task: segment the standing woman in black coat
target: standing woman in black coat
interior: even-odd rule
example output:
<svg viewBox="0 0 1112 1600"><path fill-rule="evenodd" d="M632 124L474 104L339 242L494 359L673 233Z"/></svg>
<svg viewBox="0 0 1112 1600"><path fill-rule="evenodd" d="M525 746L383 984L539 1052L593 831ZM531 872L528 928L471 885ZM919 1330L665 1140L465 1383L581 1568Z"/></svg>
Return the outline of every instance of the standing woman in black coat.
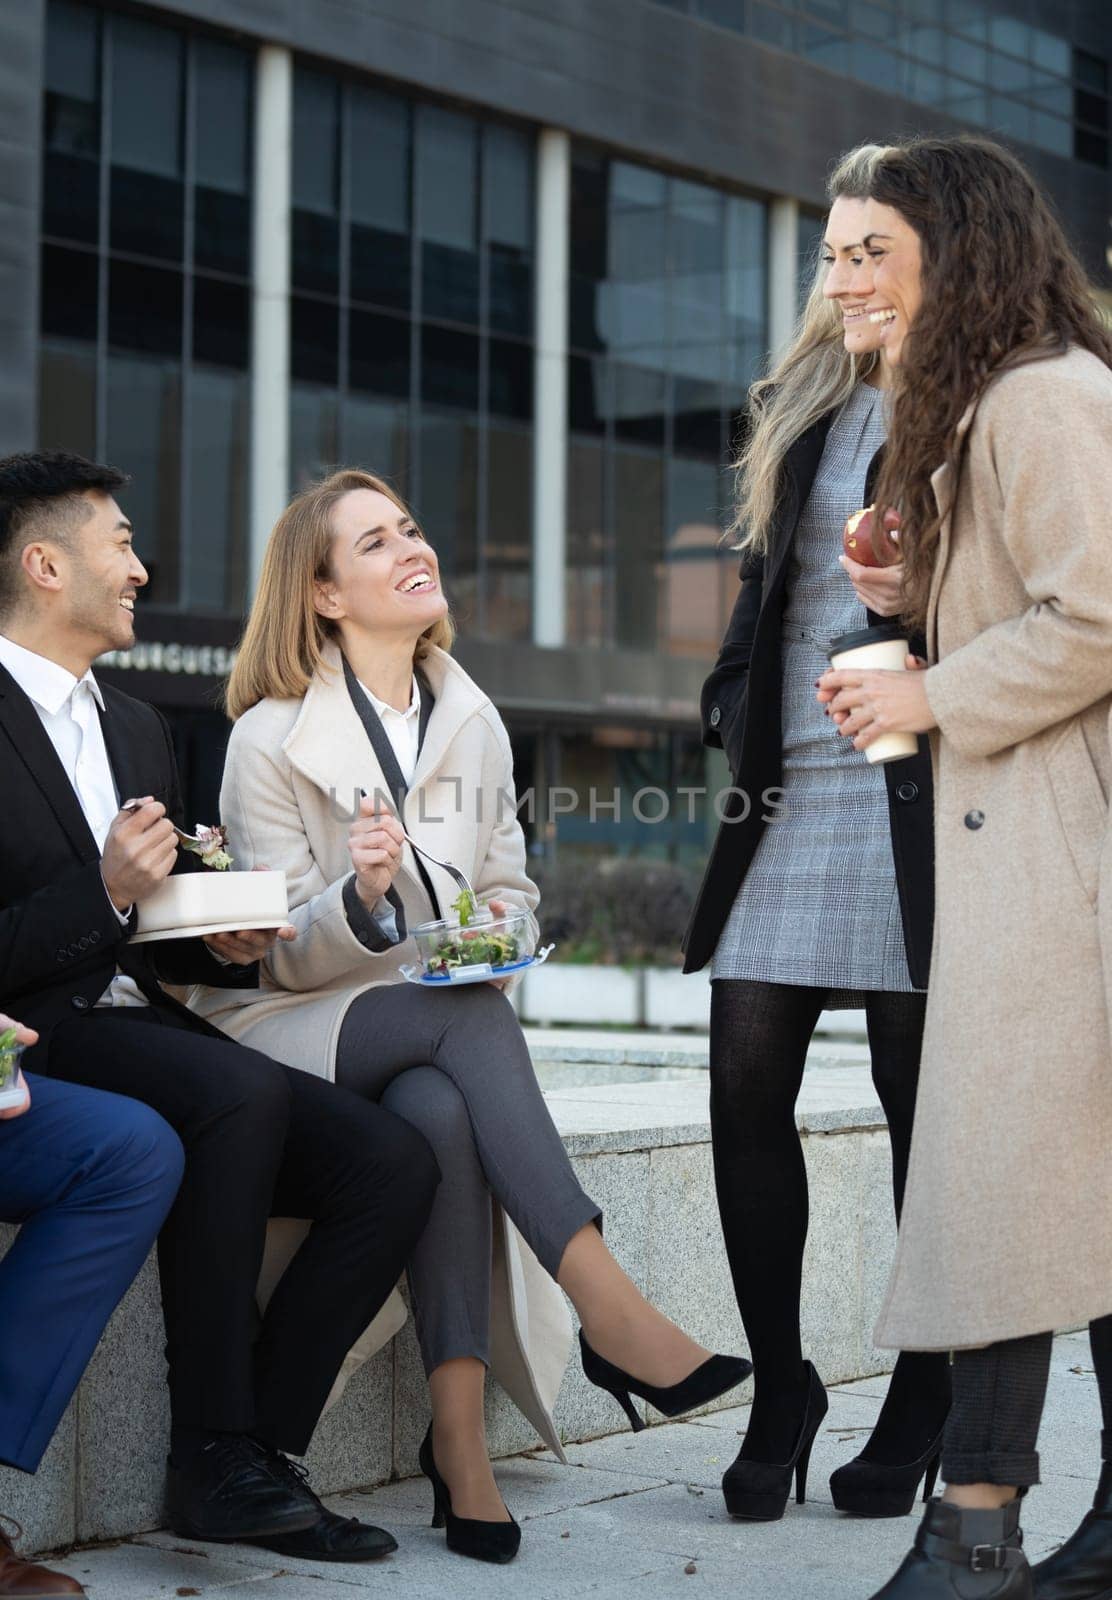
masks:
<svg viewBox="0 0 1112 1600"><path fill-rule="evenodd" d="M829 639L898 613L901 568L864 568L841 555L846 516L868 503L885 435L886 366L881 347L881 315L855 287L856 270L867 263L859 225L872 169L883 150L870 145L843 158L828 185L831 204L817 278L790 350L751 394L752 426L737 469L742 586L715 669L703 693L704 739L727 753L734 787L685 939L686 971L712 964L710 1056L712 1129L717 1194L732 1277L755 1368L755 1398L744 1446L722 1480L727 1508L735 1516L768 1521L784 1514L793 1474L802 1499L810 1448L827 1408L825 1389L800 1347L800 1290L808 1217L807 1178L794 1112L810 1039L823 1009L865 1009L874 1082L889 1123L897 1215L905 1181L917 1081L933 915L932 791L926 740L915 757L873 767L839 735L814 696ZM947 1357L901 1354L877 1426L863 1451L830 1480L835 1506L864 1516L909 1512L920 1480L932 1486L950 1398Z"/></svg>

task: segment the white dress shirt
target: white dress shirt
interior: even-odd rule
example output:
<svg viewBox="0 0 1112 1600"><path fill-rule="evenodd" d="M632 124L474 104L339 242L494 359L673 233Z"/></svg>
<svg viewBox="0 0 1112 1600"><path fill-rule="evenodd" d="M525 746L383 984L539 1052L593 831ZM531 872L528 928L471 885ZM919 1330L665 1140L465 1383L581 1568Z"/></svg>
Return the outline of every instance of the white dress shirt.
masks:
<svg viewBox="0 0 1112 1600"><path fill-rule="evenodd" d="M412 784L419 752L421 699L416 674L412 681L412 693L409 708L403 712L380 700L360 681L360 686L378 715L394 752L407 787Z"/></svg>
<svg viewBox="0 0 1112 1600"><path fill-rule="evenodd" d="M0 635L0 662L31 701L70 781L97 845L101 852L120 803L106 748L98 709L104 710L103 696L90 669L80 680L62 666ZM99 1000L98 1006L144 1005L148 1002L133 980L119 973ZM108 897L117 918L126 926L129 917L120 913Z"/></svg>

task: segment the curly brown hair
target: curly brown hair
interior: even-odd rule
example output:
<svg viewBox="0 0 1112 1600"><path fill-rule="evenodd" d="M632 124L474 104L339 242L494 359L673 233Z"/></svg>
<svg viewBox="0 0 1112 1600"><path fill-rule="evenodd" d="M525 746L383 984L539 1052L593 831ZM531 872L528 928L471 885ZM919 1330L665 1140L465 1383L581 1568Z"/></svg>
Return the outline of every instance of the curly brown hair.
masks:
<svg viewBox="0 0 1112 1600"><path fill-rule="evenodd" d="M968 406L999 371L1046 352L1081 346L1112 366L1112 335L1101 320L1085 274L1045 194L1018 158L992 141L970 136L913 139L892 148L874 167L869 186L870 198L897 211L921 238L922 308L902 344L887 446L874 498L879 505L896 505L901 512L905 616L916 626L924 624L941 520L929 478L943 462L958 468L957 424Z"/></svg>

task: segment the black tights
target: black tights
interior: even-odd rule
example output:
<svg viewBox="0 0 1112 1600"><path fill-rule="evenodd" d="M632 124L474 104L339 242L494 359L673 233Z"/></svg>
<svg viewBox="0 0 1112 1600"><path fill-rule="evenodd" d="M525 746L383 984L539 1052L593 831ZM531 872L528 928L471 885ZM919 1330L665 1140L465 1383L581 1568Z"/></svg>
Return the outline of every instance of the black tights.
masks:
<svg viewBox="0 0 1112 1600"><path fill-rule="evenodd" d="M898 1218L906 1179L926 995L892 992L835 993L824 989L736 980L716 980L712 985L710 1040L711 1120L717 1196L734 1287L755 1370L755 1401L742 1455L775 1463L788 1458L800 1425L807 1390L800 1336L801 1275L808 1222L808 1181L794 1113L808 1047L821 1011L832 1004L862 1006L866 1011L873 1080L890 1128L894 1197ZM949 1407L949 1366L945 1355L901 1353L867 1452L871 1460L891 1464L914 1460L938 1433Z"/></svg>

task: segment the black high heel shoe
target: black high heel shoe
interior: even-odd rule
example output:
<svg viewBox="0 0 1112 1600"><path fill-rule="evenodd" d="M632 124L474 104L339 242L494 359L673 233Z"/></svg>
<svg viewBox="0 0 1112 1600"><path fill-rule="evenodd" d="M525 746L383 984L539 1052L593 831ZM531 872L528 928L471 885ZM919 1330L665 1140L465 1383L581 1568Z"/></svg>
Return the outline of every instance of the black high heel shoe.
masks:
<svg viewBox="0 0 1112 1600"><path fill-rule="evenodd" d="M505 1564L514 1559L520 1547L521 1529L514 1518L508 1523L461 1518L453 1514L450 1491L435 1463L432 1445L432 1427L431 1422L419 1450L419 1463L422 1471L432 1484L434 1496L433 1528L446 1527L446 1540L448 1548L461 1555L492 1563Z"/></svg>
<svg viewBox="0 0 1112 1600"><path fill-rule="evenodd" d="M655 1387L641 1382L594 1351L580 1329L579 1337L583 1372L590 1382L611 1394L623 1408L635 1433L641 1431L647 1426L632 1403L632 1394L646 1400L666 1416L673 1418L712 1401L744 1381L752 1372L752 1364L743 1358L716 1354L711 1356L684 1380L669 1387Z"/></svg>
<svg viewBox="0 0 1112 1600"><path fill-rule="evenodd" d="M882 1518L908 1515L913 1508L919 1483L925 1477L922 1500L924 1504L930 1502L938 1476L943 1435L941 1431L919 1458L906 1464L886 1465L870 1461L862 1454L835 1470L829 1481L833 1504L837 1510L860 1516Z"/></svg>
<svg viewBox="0 0 1112 1600"><path fill-rule="evenodd" d="M791 1456L784 1463L769 1463L738 1457L723 1476L722 1485L727 1512L735 1518L763 1521L779 1520L785 1512L794 1472L797 1504L804 1504L809 1463L813 1442L829 1407L826 1391L810 1361L804 1363L808 1376L808 1395L802 1423Z"/></svg>

